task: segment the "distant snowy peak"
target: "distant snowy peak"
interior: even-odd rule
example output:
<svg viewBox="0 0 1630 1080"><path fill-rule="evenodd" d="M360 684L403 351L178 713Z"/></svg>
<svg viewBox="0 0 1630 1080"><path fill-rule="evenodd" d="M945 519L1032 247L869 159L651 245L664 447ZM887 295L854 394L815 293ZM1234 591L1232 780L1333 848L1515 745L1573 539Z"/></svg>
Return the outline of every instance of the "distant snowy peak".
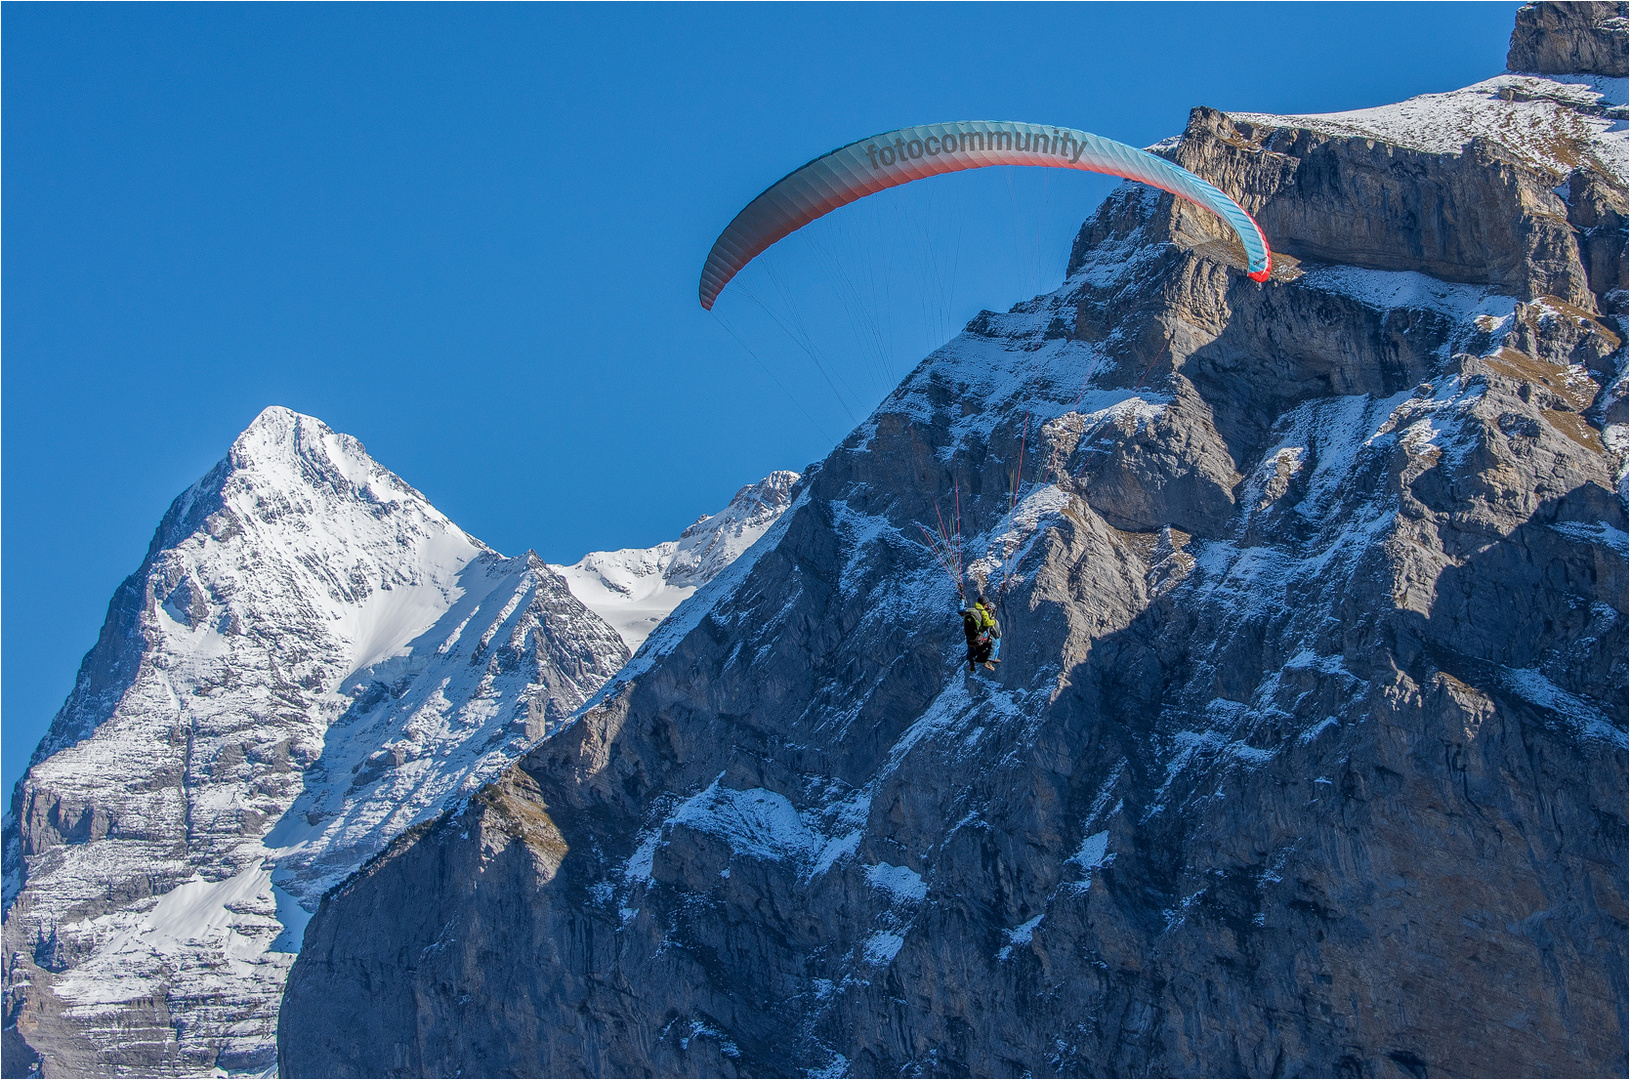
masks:
<svg viewBox="0 0 1630 1080"><path fill-rule="evenodd" d="M275 405L261 412L213 469L174 500L155 533L145 561L116 594L98 643L85 658L75 689L32 757L36 764L89 736L111 714L138 674L132 644L176 658L163 667L181 681L223 679L245 661L244 648L257 649L304 621L304 645L295 678L327 683L391 655L436 620L453 601L462 567L489 549L439 513L423 495L369 457L361 442L289 409Z"/></svg>
<svg viewBox="0 0 1630 1080"><path fill-rule="evenodd" d="M212 470L170 504L141 566L115 592L100 637L17 789L5 824L4 943L0 959L11 1017L51 1075L104 1075L117 1063L140 1076L271 1069L278 1002L304 923L320 896L401 832L474 789L566 718L629 659L622 640L531 552L507 559L458 528L412 487L371 458L358 440L283 407L262 411Z"/></svg>
<svg viewBox="0 0 1630 1080"><path fill-rule="evenodd" d="M800 477L796 471L776 471L757 483L742 487L723 511L702 517L683 531L678 541L667 541L649 548L590 553L574 565L550 567L565 579L576 598L614 627L632 651L636 651L653 629L684 600L725 569L764 534L790 504L792 489Z"/></svg>
<svg viewBox="0 0 1630 1080"><path fill-rule="evenodd" d="M1402 102L1372 108L1324 114L1294 115L1230 112L1231 119L1264 126L1301 128L1338 137L1371 139L1428 153L1457 154L1476 137L1500 143L1532 162L1564 177L1581 164L1580 151L1585 150L1606 175L1626 184L1630 137L1626 125L1627 79L1592 74L1536 75L1506 73L1455 91L1421 95Z"/></svg>
<svg viewBox="0 0 1630 1080"><path fill-rule="evenodd" d="M188 595L185 606L167 596L162 608L190 630L197 630L199 609L212 607L205 595L212 591L229 605L264 591L256 616L287 617L282 605L298 599L322 608L322 629L346 649L345 668L353 671L394 655L453 603L463 567L490 549L445 518L423 495L370 457L359 439L336 432L315 418L276 406L264 410L233 444L223 463L177 501L176 533L159 559L184 575L177 586ZM252 564L257 572L252 580L244 575ZM242 578L242 588L222 587Z"/></svg>
<svg viewBox="0 0 1630 1080"><path fill-rule="evenodd" d="M334 431L321 421L278 405L264 409L233 443L225 457L199 481L176 498L154 538L153 551L174 545L201 528L210 514L235 501L239 511L270 509L277 516L308 514L316 507L308 501L280 502L277 496L266 502L268 493L303 491L349 499L355 497L378 510L402 510L460 534L474 550L485 550L485 545L460 531L418 491L370 457L362 443L352 436Z"/></svg>
<svg viewBox="0 0 1630 1080"><path fill-rule="evenodd" d="M341 492L346 488L378 504L411 503L428 518L451 525L447 518L432 506L422 494L369 456L363 444L351 435L336 432L321 421L280 406L267 407L234 443L227 458L236 469L279 472L291 480L290 469L300 469L300 480L308 486L324 485Z"/></svg>

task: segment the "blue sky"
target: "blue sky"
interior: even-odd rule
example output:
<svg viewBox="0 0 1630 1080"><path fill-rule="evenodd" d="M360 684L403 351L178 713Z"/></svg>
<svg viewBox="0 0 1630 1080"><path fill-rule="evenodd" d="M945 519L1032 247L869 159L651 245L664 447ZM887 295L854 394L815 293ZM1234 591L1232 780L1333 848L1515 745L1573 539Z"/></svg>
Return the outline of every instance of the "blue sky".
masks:
<svg viewBox="0 0 1630 1080"><path fill-rule="evenodd" d="M1358 108L1465 85L1501 71L1516 3L667 6L6 5L3 14L4 263L0 432L3 773L8 795L97 634L114 588L138 566L167 503L209 468L262 407L283 403L353 435L470 532L509 555L532 547L550 561L666 539L764 473L817 461L920 357L983 307L1001 308L1058 284L1074 231L1112 183L1050 170L991 170L931 180L845 208L771 251L725 292L713 318L696 303L696 278L713 237L753 195L794 167L844 142L907 124L956 119L1010 119L1071 126L1142 146L1181 131L1192 105L1282 113Z"/></svg>

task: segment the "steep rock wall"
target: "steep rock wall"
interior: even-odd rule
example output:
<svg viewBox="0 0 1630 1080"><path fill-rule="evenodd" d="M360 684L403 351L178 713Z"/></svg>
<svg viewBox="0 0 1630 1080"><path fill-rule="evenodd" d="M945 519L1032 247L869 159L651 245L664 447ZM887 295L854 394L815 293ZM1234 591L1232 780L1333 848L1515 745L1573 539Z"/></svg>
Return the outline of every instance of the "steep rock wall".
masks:
<svg viewBox="0 0 1630 1080"><path fill-rule="evenodd" d="M797 489L793 506L739 564L692 599L585 713L470 804L398 843L323 901L289 981L278 1041L285 1075L1297 1074L1596 1074L1626 1070L1626 555L1623 319L1600 313L1560 196L1533 188L1542 163L1474 144L1457 156L1293 134L1278 143L1203 111L1172 153L1286 229L1291 245L1268 284L1250 283L1221 232L1167 197L1124 187L1081 232L1063 287L1004 314L986 313L924 364ZM999 673L965 673L952 585L917 538L956 499L972 578L1001 599L1006 636ZM1367 239L1359 265L1320 262L1320 222L1340 213ZM1379 204L1350 202L1330 176L1358 168L1396 185ZM1433 207L1442 229L1429 244L1411 207ZM1321 152L1333 172L1296 182Z"/></svg>
<svg viewBox="0 0 1630 1080"><path fill-rule="evenodd" d="M1627 35L1627 17L1630 7L1622 0L1568 0L1564 2L1528 3L1519 8L1507 58L1507 70L1559 74L1582 72L1623 78L1630 73L1630 39Z"/></svg>

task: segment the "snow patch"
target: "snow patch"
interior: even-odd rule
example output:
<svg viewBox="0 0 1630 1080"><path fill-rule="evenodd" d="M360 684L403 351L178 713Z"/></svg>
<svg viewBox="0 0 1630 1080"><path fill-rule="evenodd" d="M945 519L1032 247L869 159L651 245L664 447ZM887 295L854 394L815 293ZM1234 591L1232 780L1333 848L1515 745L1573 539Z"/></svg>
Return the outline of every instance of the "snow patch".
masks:
<svg viewBox="0 0 1630 1080"><path fill-rule="evenodd" d="M1005 961L1010 958L1015 947L1028 945L1032 942L1034 933L1044 919L1045 913L1041 913L1015 928L1002 931L1008 940L1007 944L1001 947L996 954L996 958L1000 961Z"/></svg>
<svg viewBox="0 0 1630 1080"><path fill-rule="evenodd" d="M1582 738L1611 744L1622 750L1630 747L1630 737L1587 701L1560 688L1535 669L1518 669L1502 668L1501 672L1503 681L1509 690L1533 704L1553 712L1564 718Z"/></svg>
<svg viewBox="0 0 1630 1080"><path fill-rule="evenodd" d="M811 873L812 877L823 873L841 859L847 859L855 854L862 836L861 831L857 829L829 841L822 849Z"/></svg>
<svg viewBox="0 0 1630 1080"><path fill-rule="evenodd" d="M770 861L816 856L825 845L825 839L806 826L786 796L761 788L741 790L725 788L717 780L706 789L682 803L668 819L670 823L683 825L723 839L736 853Z"/></svg>
<svg viewBox="0 0 1630 1080"><path fill-rule="evenodd" d="M1067 887L1071 892L1080 893L1087 891L1090 887L1094 870L1111 865L1115 860L1116 856L1108 851L1109 834L1107 830L1101 830L1084 838L1077 852L1065 861L1067 865L1073 864L1083 872L1084 876L1080 881L1069 883Z"/></svg>
<svg viewBox="0 0 1630 1080"><path fill-rule="evenodd" d="M1553 523L1550 527L1557 532L1575 540L1608 547L1622 557L1630 556L1630 535L1604 522L1585 522L1570 521Z"/></svg>
<svg viewBox="0 0 1630 1080"><path fill-rule="evenodd" d="M1077 852L1067 862L1072 863L1087 871L1108 865L1114 860L1114 856L1107 851L1109 835L1107 830L1102 830L1085 838Z"/></svg>
<svg viewBox="0 0 1630 1080"><path fill-rule="evenodd" d="M868 881L872 886L890 895L895 903L919 903L926 898L928 890L920 875L907 867L880 863L867 868L865 873Z"/></svg>
<svg viewBox="0 0 1630 1080"><path fill-rule="evenodd" d="M866 962L874 966L885 966L893 962L903 945L904 939L902 935L893 931L881 930L873 933L863 945L863 956Z"/></svg>
<svg viewBox="0 0 1630 1080"><path fill-rule="evenodd" d="M1444 314L1458 323L1469 323L1480 316L1499 321L1512 315L1517 302L1515 298L1500 295L1485 287L1449 282L1414 271L1388 271L1341 265L1309 266L1295 284L1300 287L1347 297L1374 309L1384 311L1396 309L1427 310Z"/></svg>
<svg viewBox="0 0 1630 1080"><path fill-rule="evenodd" d="M1233 119L1261 126L1302 128L1333 136L1375 140L1428 153L1458 155L1473 138L1483 138L1503 145L1556 175L1567 176L1574 166L1563 147L1569 144L1581 146L1623 187L1630 178L1630 150L1625 121L1587 113L1586 109L1625 104L1625 80L1586 75L1542 75L1504 74L1456 91L1424 95L1375 108L1311 115L1280 115L1238 112L1230 114Z"/></svg>

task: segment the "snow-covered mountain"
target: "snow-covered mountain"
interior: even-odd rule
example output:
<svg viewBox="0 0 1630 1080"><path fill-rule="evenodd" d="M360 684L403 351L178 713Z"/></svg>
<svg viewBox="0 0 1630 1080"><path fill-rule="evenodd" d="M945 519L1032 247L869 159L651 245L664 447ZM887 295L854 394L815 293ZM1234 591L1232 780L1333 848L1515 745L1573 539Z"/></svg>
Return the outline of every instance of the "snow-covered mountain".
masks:
<svg viewBox="0 0 1630 1080"><path fill-rule="evenodd" d="M577 707L628 659L623 642L533 553L507 559L459 529L414 489L370 458L359 441L276 406L262 413L207 475L173 502L139 570L115 593L102 633L16 791L5 825L5 1049L7 1074L40 1058L50 1075L179 1074L271 1069L278 999L305 922L323 892L400 833L478 787Z"/></svg>
<svg viewBox="0 0 1630 1080"><path fill-rule="evenodd" d="M712 579L762 536L790 504L792 487L800 477L795 471L777 471L755 484L742 487L723 511L702 517L684 530L679 539L644 548L591 553L571 566L551 565L567 582L576 598L615 628L631 651L637 651L654 628L683 601Z"/></svg>

